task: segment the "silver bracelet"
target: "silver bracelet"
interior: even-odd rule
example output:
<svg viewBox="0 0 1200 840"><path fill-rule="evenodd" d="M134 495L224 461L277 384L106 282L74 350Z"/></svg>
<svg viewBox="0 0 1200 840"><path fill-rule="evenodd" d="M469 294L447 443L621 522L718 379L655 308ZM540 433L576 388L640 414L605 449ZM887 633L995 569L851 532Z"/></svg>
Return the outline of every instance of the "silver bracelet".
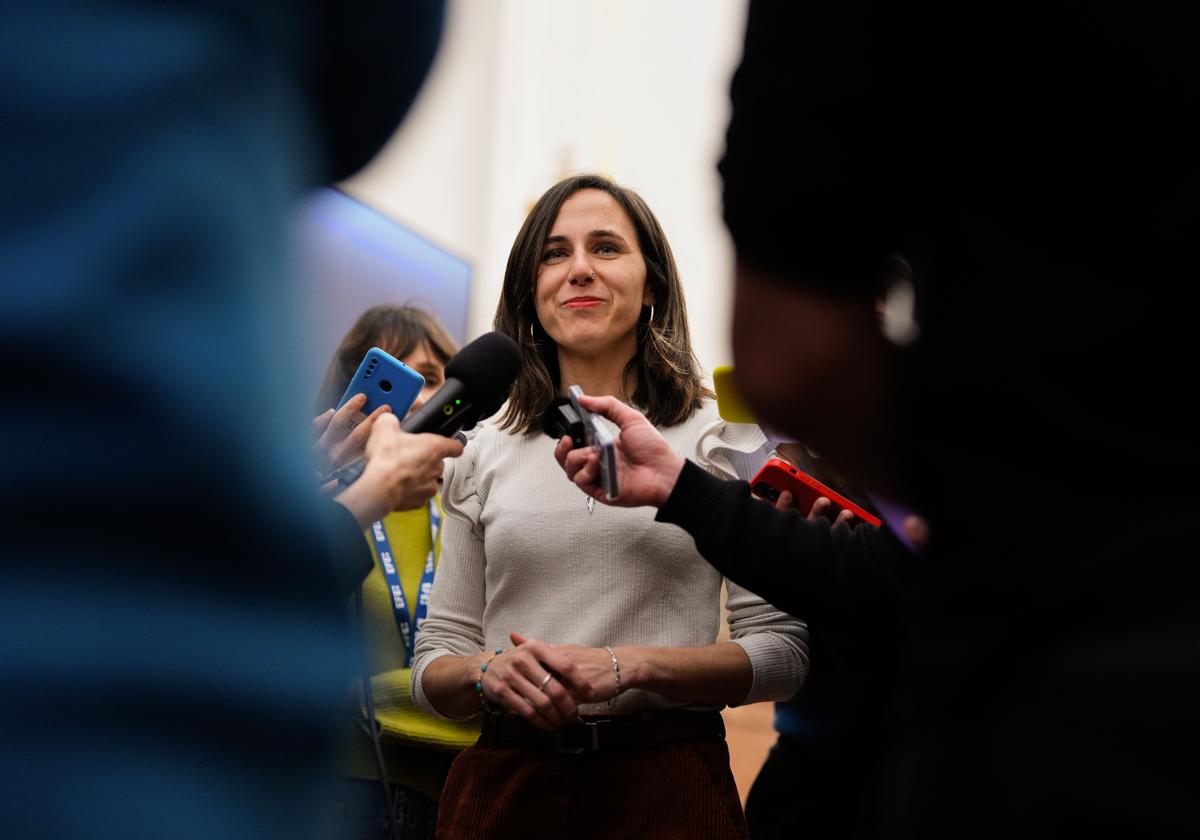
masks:
<svg viewBox="0 0 1200 840"><path fill-rule="evenodd" d="M616 693L607 701L610 707L611 707L616 697L620 695L622 691L620 666L612 646L606 646L605 648L611 659L616 682Z"/></svg>

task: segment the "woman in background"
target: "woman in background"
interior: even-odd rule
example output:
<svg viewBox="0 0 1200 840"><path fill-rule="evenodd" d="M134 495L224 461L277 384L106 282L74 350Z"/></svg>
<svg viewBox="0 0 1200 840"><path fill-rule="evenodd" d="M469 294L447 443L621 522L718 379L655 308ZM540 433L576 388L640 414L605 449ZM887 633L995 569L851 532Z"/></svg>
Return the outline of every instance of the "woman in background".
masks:
<svg viewBox="0 0 1200 840"><path fill-rule="evenodd" d="M765 439L756 427L723 423L701 378L690 345L681 282L665 234L640 196L598 175L569 178L550 189L531 210L511 251L494 326L521 345L524 365L501 420L476 429L463 457L447 465L445 554L414 663L414 696L422 708L457 719L488 709L480 742L457 759L440 803L440 836L684 837L741 838L746 831L718 710L726 705L790 698L801 685L807 664L804 626L742 588L728 584L731 642L718 642L722 578L703 562L685 533L655 525L650 513L597 506L567 482L554 459L555 440L542 434L540 416L574 383L591 395L612 395L642 407L677 449L723 475L749 477L765 457Z"/></svg>
<svg viewBox="0 0 1200 840"><path fill-rule="evenodd" d="M455 753L477 740L478 724L434 719L414 706L410 693L411 654L421 620L425 592L433 580L439 555L440 500L436 497L419 509L389 513L366 530L375 564L361 587L361 629L371 686L372 722L365 699L343 736L339 764L341 796L335 806L336 837L388 838L391 815L400 838L434 837L437 800ZM426 382L409 412L417 410L443 383L445 362L458 350L447 332L430 314L408 306L382 305L366 310L343 339L333 356L318 398L317 410L331 409L341 397L368 349L378 346L421 374ZM378 725L379 751L374 748L371 725ZM393 597L393 586L399 586L399 597ZM384 800L385 787L392 802Z"/></svg>

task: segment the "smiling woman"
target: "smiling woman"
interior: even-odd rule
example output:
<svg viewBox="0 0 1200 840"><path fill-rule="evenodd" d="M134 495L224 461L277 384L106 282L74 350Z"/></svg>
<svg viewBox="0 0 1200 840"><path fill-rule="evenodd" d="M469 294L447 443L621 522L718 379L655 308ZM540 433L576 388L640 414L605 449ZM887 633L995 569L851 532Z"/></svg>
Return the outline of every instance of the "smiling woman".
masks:
<svg viewBox="0 0 1200 840"><path fill-rule="evenodd" d="M613 393L643 408L654 424L671 426L687 418L712 395L701 383L699 366L692 352L682 285L670 246L654 214L639 195L599 175L586 174L564 180L548 190L530 212L516 238L508 262L494 328L513 337L522 346L523 368L502 419L502 426L522 433L539 429L538 415L561 392L560 358L568 364L586 356L602 366L618 366L620 370L607 376L619 385ZM600 309L587 315L615 330L626 324L633 330L633 344L623 335L609 336L608 352L602 353L605 331L557 333L566 342L565 357L554 332L565 321L543 297L549 289L562 302L582 296L577 310ZM612 305L587 306L587 297L603 298L620 292L620 311L614 320ZM609 393L584 380L572 379L588 393ZM634 319L627 322L635 299ZM634 283L633 298L625 282ZM644 288L636 292L639 275Z"/></svg>
<svg viewBox="0 0 1200 840"><path fill-rule="evenodd" d="M438 821L441 836L662 836L745 837L745 822L729 766L719 709L726 705L789 698L808 669L805 626L732 583L727 584L731 642L717 642L722 578L700 559L690 538L641 511L596 507L565 479L553 456L555 442L541 433L540 415L572 384L640 406L680 453L725 476L749 477L765 458L765 439L757 428L720 421L691 350L680 278L663 231L640 196L599 176L585 174L554 185L531 210L511 251L495 326L521 344L524 365L501 421L476 429L463 457L447 466L443 558L413 662L413 697L425 710L461 719L486 710L481 742L458 758L444 788Z"/></svg>
<svg viewBox="0 0 1200 840"><path fill-rule="evenodd" d="M646 267L633 227L621 207L609 193L594 189L580 190L564 202L547 240L535 286L535 307L539 322L558 347L560 363L587 364L587 358L605 357L618 361L634 357L637 344L636 330L642 310L654 304L654 293L646 284Z"/></svg>

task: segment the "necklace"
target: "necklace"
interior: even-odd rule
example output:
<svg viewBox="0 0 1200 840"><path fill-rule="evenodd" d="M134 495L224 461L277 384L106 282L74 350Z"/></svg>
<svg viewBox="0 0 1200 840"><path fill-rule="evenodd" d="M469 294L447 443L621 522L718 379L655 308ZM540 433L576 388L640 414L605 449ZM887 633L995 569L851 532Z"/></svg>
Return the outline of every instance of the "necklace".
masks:
<svg viewBox="0 0 1200 840"><path fill-rule="evenodd" d="M594 497L588 496L587 499L587 506L590 514L594 512L595 501Z"/></svg>

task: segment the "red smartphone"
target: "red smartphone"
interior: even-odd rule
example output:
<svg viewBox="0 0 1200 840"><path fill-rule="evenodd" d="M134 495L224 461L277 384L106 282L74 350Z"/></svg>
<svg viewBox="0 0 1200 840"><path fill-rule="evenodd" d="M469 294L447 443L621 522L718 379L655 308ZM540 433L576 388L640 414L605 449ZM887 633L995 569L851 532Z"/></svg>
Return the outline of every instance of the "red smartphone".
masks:
<svg viewBox="0 0 1200 840"><path fill-rule="evenodd" d="M877 527L881 525L881 520L836 492L816 479L782 459L774 458L768 460L750 482L752 493L774 504L784 490L793 493L795 507L806 514L818 498L824 496L832 502L835 517L842 510L849 510L859 519Z"/></svg>

